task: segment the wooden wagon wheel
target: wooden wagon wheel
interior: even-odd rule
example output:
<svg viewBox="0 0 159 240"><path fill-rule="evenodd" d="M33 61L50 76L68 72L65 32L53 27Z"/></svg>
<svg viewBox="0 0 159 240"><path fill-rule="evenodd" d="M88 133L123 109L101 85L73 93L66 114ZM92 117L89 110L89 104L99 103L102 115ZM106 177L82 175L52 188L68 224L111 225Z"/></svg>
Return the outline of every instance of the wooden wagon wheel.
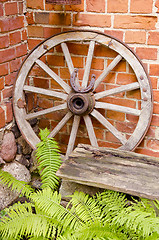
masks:
<svg viewBox="0 0 159 240"><path fill-rule="evenodd" d="M132 50L122 42L113 37L94 31L88 31L79 30L75 31L65 32L53 36L45 40L32 50L23 63L17 75L14 92L14 100L13 104L16 121L24 137L31 146L35 149L37 144L40 140L33 130L29 123L29 119L37 118L56 111L67 111L63 117L49 135L53 138L67 122L73 116L73 121L66 153L66 157L70 154L74 147L75 141L81 118L83 118L85 123L89 138L92 146L98 146L98 143L93 126L92 119L95 119L115 136L121 144L120 149L125 150L134 150L144 137L149 126L152 114L152 98L151 85L149 81L148 76L141 62ZM124 59L131 68L137 80L124 85L115 85L115 87L107 89L106 87L100 91L100 86L105 82L104 87L107 83L105 79ZM115 111L129 115L138 116L138 121L132 134L128 137L122 132L118 130L116 126L101 113L101 109ZM61 100L61 103L52 107L40 111L28 112L25 106L26 104L25 93L43 94L48 98L57 98ZM94 84L95 76L90 74L92 62L94 55L95 46L113 50L116 55L110 63L105 66L101 74L97 77ZM49 52L53 52L53 57L57 51L55 48L59 46L64 57L70 74L71 81L64 81L53 68L47 65L47 61L44 57ZM81 81L79 80L77 71L74 67L72 59L72 53L70 53L68 45L81 43L83 46L88 45L88 53L85 59L85 64ZM30 73L35 65L39 67L59 86L58 90L52 89L49 85L48 89L34 86L27 80ZM102 100L115 95L123 93L126 94L137 89L140 93L141 98L134 108L127 106L123 106ZM128 98L123 97L125 103Z"/></svg>

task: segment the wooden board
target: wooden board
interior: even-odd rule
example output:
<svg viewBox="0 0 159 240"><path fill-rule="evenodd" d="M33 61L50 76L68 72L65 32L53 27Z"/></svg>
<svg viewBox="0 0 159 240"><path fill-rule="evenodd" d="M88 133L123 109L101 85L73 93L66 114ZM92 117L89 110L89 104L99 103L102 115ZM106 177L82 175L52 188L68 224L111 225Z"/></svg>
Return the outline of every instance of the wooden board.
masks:
<svg viewBox="0 0 159 240"><path fill-rule="evenodd" d="M91 186L118 191L126 193L133 195L147 198L152 199L159 199L159 158L155 158L131 152L105 148L93 147L89 145L80 144L71 154L68 159L64 162L58 171L56 175L67 181L79 183L85 185Z"/></svg>

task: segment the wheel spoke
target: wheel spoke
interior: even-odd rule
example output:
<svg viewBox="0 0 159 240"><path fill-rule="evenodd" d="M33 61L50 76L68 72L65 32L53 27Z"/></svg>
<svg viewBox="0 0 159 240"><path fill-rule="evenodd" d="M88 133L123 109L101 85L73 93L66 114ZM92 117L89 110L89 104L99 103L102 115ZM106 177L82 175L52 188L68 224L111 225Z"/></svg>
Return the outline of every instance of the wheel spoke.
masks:
<svg viewBox="0 0 159 240"><path fill-rule="evenodd" d="M95 107L96 108L98 108L110 110L121 112L133 115L138 116L142 113L141 112L140 110L131 108L118 105L106 103L104 102L96 102Z"/></svg>
<svg viewBox="0 0 159 240"><path fill-rule="evenodd" d="M123 134L122 136L122 133L117 130L104 116L96 110L94 109L91 113L91 115L95 117L98 121L112 133L122 144L124 144L128 141L127 140Z"/></svg>
<svg viewBox="0 0 159 240"><path fill-rule="evenodd" d="M69 50L66 43L61 43L61 46L66 60L67 64L70 74L71 76L74 71L74 67L71 57ZM75 81L78 87L79 85L80 87L79 82L78 77L77 76Z"/></svg>
<svg viewBox="0 0 159 240"><path fill-rule="evenodd" d="M87 59L86 63L85 70L82 83L82 87L87 87L87 86L89 79L90 71L93 57L95 45L95 41L91 41L89 47Z"/></svg>
<svg viewBox="0 0 159 240"><path fill-rule="evenodd" d="M66 155L66 159L67 159L69 155L73 150L75 142L78 129L80 121L80 116L76 115L75 114L74 118L71 132L68 145Z"/></svg>
<svg viewBox="0 0 159 240"><path fill-rule="evenodd" d="M63 118L51 132L48 137L54 137L61 129L72 116L73 114L70 112L68 112Z"/></svg>
<svg viewBox="0 0 159 240"><path fill-rule="evenodd" d="M37 93L53 97L62 98L60 99L66 100L68 96L67 94L63 93L50 90L40 88L26 85L24 86L24 90L30 92Z"/></svg>
<svg viewBox="0 0 159 240"><path fill-rule="evenodd" d="M98 86L105 78L110 72L114 67L116 67L117 64L121 61L122 57L123 56L118 55L109 65L101 75L99 76L94 85L94 91Z"/></svg>
<svg viewBox="0 0 159 240"><path fill-rule="evenodd" d="M62 110L67 108L67 103L65 103L54 107L39 111L34 113L26 114L25 120L26 119L27 120L31 119L44 115L55 111Z"/></svg>
<svg viewBox="0 0 159 240"><path fill-rule="evenodd" d="M139 88L140 86L138 82L134 82L136 83L132 83L122 86L118 87L108 90L104 91L94 94L95 100L97 100L101 98L115 94L117 94L124 91L129 91L134 90Z"/></svg>
<svg viewBox="0 0 159 240"><path fill-rule="evenodd" d="M44 63L40 60L36 60L36 62L44 71L58 83L67 93L70 93L71 89L71 87L67 84L53 71Z"/></svg>
<svg viewBox="0 0 159 240"><path fill-rule="evenodd" d="M90 141L92 146L97 147L98 147L98 145L94 130L93 125L91 119L89 115L85 115L87 116L84 116L84 119L86 126Z"/></svg>

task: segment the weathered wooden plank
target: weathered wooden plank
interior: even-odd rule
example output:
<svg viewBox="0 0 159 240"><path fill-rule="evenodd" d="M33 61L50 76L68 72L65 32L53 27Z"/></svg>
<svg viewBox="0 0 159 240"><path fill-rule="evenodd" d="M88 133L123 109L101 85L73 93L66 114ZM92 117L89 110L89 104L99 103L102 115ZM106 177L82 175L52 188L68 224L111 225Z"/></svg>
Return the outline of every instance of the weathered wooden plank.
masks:
<svg viewBox="0 0 159 240"><path fill-rule="evenodd" d="M85 185L114 190L119 191L130 194L151 199L159 199L159 158L150 157L132 152L118 150L116 149L99 148L88 145L84 145L80 144L71 154L68 160L65 161L60 168L57 173L57 175L67 181L79 183Z"/></svg>

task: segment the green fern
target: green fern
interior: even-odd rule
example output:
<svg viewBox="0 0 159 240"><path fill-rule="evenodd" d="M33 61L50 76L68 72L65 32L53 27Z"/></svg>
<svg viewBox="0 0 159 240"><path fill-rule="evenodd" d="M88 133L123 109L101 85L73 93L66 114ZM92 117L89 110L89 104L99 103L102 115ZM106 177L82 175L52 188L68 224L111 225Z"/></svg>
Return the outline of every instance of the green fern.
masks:
<svg viewBox="0 0 159 240"><path fill-rule="evenodd" d="M32 188L27 182L21 181L18 180L9 173L0 169L0 182L4 185L6 185L9 189L10 187L12 191L16 191L17 192L22 194L20 195L26 195L24 196L29 197L31 193L33 193L34 190Z"/></svg>
<svg viewBox="0 0 159 240"><path fill-rule="evenodd" d="M51 189L56 189L59 184L59 178L55 175L57 170L58 170L62 162L61 159L59 152L59 148L56 142L53 138L48 138L49 133L50 133L48 129L43 129L45 130L40 130L40 134L39 134L41 138L41 142L38 143L37 146L36 156L39 164L38 167L40 174L42 182L42 188L49 187L53 188Z"/></svg>

